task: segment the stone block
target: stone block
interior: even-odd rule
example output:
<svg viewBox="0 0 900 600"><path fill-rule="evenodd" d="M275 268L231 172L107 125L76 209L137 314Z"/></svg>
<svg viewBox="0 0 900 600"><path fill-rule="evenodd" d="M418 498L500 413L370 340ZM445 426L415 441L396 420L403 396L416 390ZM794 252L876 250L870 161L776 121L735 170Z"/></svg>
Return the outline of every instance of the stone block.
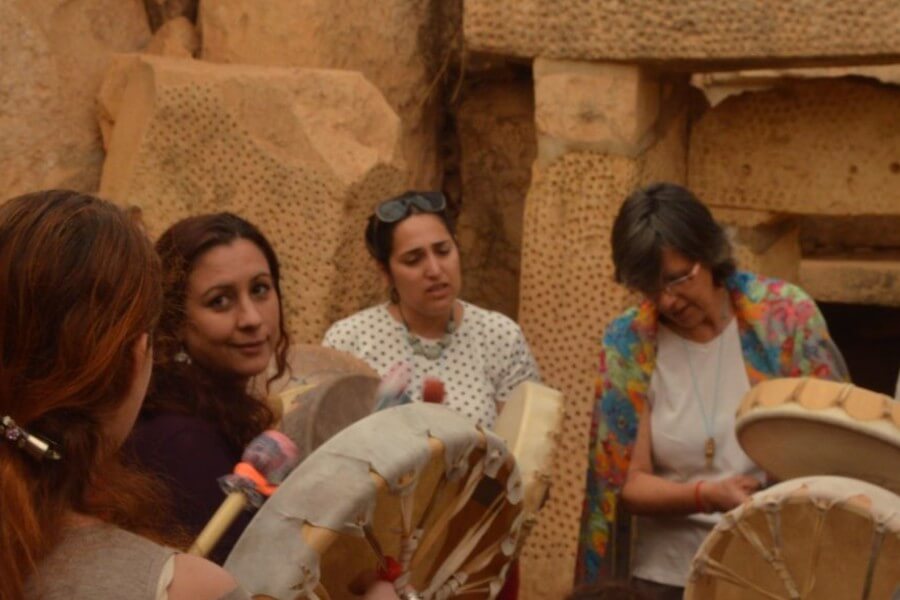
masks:
<svg viewBox="0 0 900 600"><path fill-rule="evenodd" d="M874 0L864 3L841 0L766 0L751 2L739 0L635 0L628 2L613 0L465 0L464 33L467 46L472 50L530 58L664 62L697 64L802 60L816 57L861 62L900 56L900 5L891 0Z"/></svg>
<svg viewBox="0 0 900 600"><path fill-rule="evenodd" d="M610 240L611 226L620 205L639 179L639 167L636 160L590 152L571 152L545 167L536 167L526 202L519 315L521 324L538 361L546 384L563 392L565 407L562 429L552 469L553 489L520 559L522 579L521 596L524 600L566 597L572 586L584 490L589 436L599 347L605 326L634 299L613 280Z"/></svg>
<svg viewBox="0 0 900 600"><path fill-rule="evenodd" d="M541 159L545 164L568 150L587 150L632 157L639 155L655 138L653 128L659 113L660 90L658 81L642 68L630 65L550 60L538 58L534 63L535 99L535 120L538 133Z"/></svg>
<svg viewBox="0 0 900 600"><path fill-rule="evenodd" d="M442 35L436 15L439 5L438 0L389 0L377 2L358 0L269 0L263 2L249 2L245 0L205 0L200 6L199 20L203 36L202 59L218 62L358 70L380 89L402 121L404 154L409 170L409 186L420 188L435 188L440 182L437 139L440 116L438 102L440 94L434 84L438 74L438 67L453 49L437 45Z"/></svg>
<svg viewBox="0 0 900 600"><path fill-rule="evenodd" d="M836 302L850 304L877 305L900 307L900 254L874 256L869 260L844 257L805 259L800 264L800 285L815 299L820 302Z"/></svg>
<svg viewBox="0 0 900 600"><path fill-rule="evenodd" d="M788 219L769 224L758 225L753 227L726 226L732 242L735 258L739 269L750 271L764 276L782 279L798 284L802 253L800 243L799 226L795 221Z"/></svg>
<svg viewBox="0 0 900 600"><path fill-rule="evenodd" d="M100 134L95 117L94 97L101 84L104 72L115 53L134 51L144 46L151 38L141 0L8 0L0 4L0 126L0 201L15 195L40 189L62 187L88 192L97 190L103 159Z"/></svg>
<svg viewBox="0 0 900 600"><path fill-rule="evenodd" d="M775 89L731 97L706 113L693 127L690 134L688 167L690 187L711 206L801 214L842 215L900 215L900 91L893 87L859 80L830 79L787 83Z"/></svg>
<svg viewBox="0 0 900 600"><path fill-rule="evenodd" d="M531 168L536 156L534 117L533 87L527 80L484 84L468 90L456 116L457 129L461 150L462 207L458 223L464 281L463 296L471 302L503 313L515 319L518 313L519 277L525 200L531 179Z"/></svg>
<svg viewBox="0 0 900 600"><path fill-rule="evenodd" d="M689 113L689 90L686 79L677 79L673 81L662 81L660 87L660 111L652 131L645 136L649 145L637 158L639 167L639 185L646 185L651 183L665 181L685 185L687 180L687 152Z"/></svg>
<svg viewBox="0 0 900 600"><path fill-rule="evenodd" d="M855 217L823 216L809 216L799 219L800 227L801 244L805 256L844 254L848 255L854 252L893 252L900 251L900 216L864 216Z"/></svg>
<svg viewBox="0 0 900 600"><path fill-rule="evenodd" d="M144 55L132 59L117 105L107 107L113 123L100 193L121 203L139 206L150 234L156 236L174 221L192 214L228 210L246 217L271 238L282 263L287 318L295 342L317 343L331 322L376 301L380 293L379 279L366 254L362 237L365 218L380 199L403 191L399 120L378 91L363 76L356 72L222 65Z"/></svg>

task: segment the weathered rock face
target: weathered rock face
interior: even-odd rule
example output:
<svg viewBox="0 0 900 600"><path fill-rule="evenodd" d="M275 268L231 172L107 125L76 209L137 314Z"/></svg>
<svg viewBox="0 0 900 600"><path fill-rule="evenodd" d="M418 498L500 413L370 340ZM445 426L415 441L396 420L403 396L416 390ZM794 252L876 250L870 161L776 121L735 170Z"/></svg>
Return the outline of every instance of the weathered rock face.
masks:
<svg viewBox="0 0 900 600"><path fill-rule="evenodd" d="M272 241L282 262L284 299L291 332L297 342L318 342L330 322L374 302L381 292L376 271L367 258L362 235L365 218L379 199L402 190L402 162L399 156L399 120L376 89L358 73L206 64L195 61L144 56L129 57L110 75L125 80L107 86L112 92L102 99L113 124L100 193L119 202L139 206L152 236L177 220L193 214L226 210L236 212L257 225Z"/></svg>
<svg viewBox="0 0 900 600"><path fill-rule="evenodd" d="M196 20L199 0L143 0L150 25L153 31L156 31L169 21L183 17L191 21Z"/></svg>
<svg viewBox="0 0 900 600"><path fill-rule="evenodd" d="M752 59L774 61L811 57L831 57L900 56L900 5L890 0L875 0L863 4L841 0L796 0L792 2L746 2L742 0L643 0L628 2L609 0L467 0L464 4L465 40L470 49L504 55L591 60L660 61Z"/></svg>
<svg viewBox="0 0 900 600"><path fill-rule="evenodd" d="M403 153L409 169L409 186L419 188L434 188L439 182L436 135L440 115L436 107L437 94L432 84L436 72L434 53L440 51L432 45L439 39L440 31L432 18L438 7L438 0L390 0L375 2L359 0L268 0L264 2L248 2L244 0L205 0L200 7L199 20L203 35L202 59L218 62L342 69L359 71L377 86L403 121Z"/></svg>
<svg viewBox="0 0 900 600"><path fill-rule="evenodd" d="M632 190L638 179L638 168L635 160L590 152L570 152L536 174L526 204L522 262L520 322L539 363L545 383L565 393L565 411L552 470L553 490L521 557L524 598L564 598L572 586L584 494L584 476L587 466L587 448L593 403L599 341L606 325L628 305L630 295L613 281L609 230L623 198Z"/></svg>
<svg viewBox="0 0 900 600"><path fill-rule="evenodd" d="M152 39L145 49L146 53L172 57L189 58L196 56L200 49L200 38L193 23L185 17L177 17L165 22L154 34Z"/></svg>
<svg viewBox="0 0 900 600"><path fill-rule="evenodd" d="M691 130L688 173L690 187L710 205L801 214L897 214L900 210L900 95L895 88L874 83L838 79L788 83L776 89L729 98L705 114Z"/></svg>
<svg viewBox="0 0 900 600"><path fill-rule="evenodd" d="M517 319L522 228L525 199L531 179L531 168L536 156L533 91L532 83L525 81L510 81L482 85L469 90L456 116L461 149L461 169L463 204L458 224L464 284L463 297L477 304Z"/></svg>
<svg viewBox="0 0 900 600"><path fill-rule="evenodd" d="M565 149L600 151L623 156L636 157L655 139L653 127L659 114L659 82L643 70L630 65L537 59L534 64L536 94L539 100L536 106L535 118L544 161L556 159L561 149L550 140L565 140Z"/></svg>
<svg viewBox="0 0 900 600"><path fill-rule="evenodd" d="M636 298L614 282L609 233L622 201L639 184L661 180L680 182L685 178L687 116L684 81L662 81L637 66L586 64L542 59L535 61L535 99L539 137L538 154L526 203L521 269L520 322L540 364L545 383L564 392L564 418L554 460L549 470L554 489L522 554L522 599L564 598L571 589L581 516L599 342L608 323Z"/></svg>
<svg viewBox="0 0 900 600"><path fill-rule="evenodd" d="M0 4L0 116L0 199L43 188L64 187L94 192L98 185L103 158L95 112L94 98L113 53L137 50L149 41L150 35L141 0L41 0L9 0Z"/></svg>

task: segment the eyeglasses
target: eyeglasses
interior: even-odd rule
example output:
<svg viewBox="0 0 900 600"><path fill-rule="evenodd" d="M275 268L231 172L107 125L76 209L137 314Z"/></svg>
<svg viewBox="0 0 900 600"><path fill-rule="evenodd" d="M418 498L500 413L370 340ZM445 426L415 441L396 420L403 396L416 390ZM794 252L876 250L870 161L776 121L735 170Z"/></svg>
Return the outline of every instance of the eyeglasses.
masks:
<svg viewBox="0 0 900 600"><path fill-rule="evenodd" d="M414 207L424 212L435 213L445 210L447 205L445 196L439 192L413 192L383 202L376 207L375 214L379 221L386 223L394 223L406 217L410 213L410 208Z"/></svg>
<svg viewBox="0 0 900 600"><path fill-rule="evenodd" d="M673 279L662 285L659 291L656 295L661 295L662 291L672 295L676 295L679 289L696 277L699 272L700 266L700 262L696 262L688 273L683 276Z"/></svg>

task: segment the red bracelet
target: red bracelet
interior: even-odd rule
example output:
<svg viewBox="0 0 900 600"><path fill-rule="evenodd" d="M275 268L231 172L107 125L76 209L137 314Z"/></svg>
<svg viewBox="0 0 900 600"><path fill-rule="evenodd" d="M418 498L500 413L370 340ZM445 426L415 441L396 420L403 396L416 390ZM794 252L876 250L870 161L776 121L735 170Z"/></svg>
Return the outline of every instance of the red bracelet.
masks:
<svg viewBox="0 0 900 600"><path fill-rule="evenodd" d="M694 489L694 496L696 512L703 513L707 513L708 509L704 505L701 498L700 492L700 488L704 481L705 480L700 480L696 482Z"/></svg>

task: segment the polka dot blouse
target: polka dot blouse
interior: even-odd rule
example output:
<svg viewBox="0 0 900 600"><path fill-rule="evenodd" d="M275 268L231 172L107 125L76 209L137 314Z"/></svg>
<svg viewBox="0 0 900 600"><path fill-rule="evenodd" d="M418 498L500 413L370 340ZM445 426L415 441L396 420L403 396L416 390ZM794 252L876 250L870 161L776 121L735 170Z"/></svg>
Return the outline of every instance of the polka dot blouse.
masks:
<svg viewBox="0 0 900 600"><path fill-rule="evenodd" d="M397 363L407 362L412 370L412 377L408 390L413 401L421 401L423 381L428 377L440 379L444 384L446 392L444 403L478 424L492 428L497 416L498 406L515 386L525 380L539 381L538 368L519 326L505 315L463 302L463 318L440 357L432 360L414 352L408 341L404 325L393 318L384 304L369 308L335 323L326 333L323 344L352 354L365 361L383 377ZM422 339L424 346L437 346L437 341Z"/></svg>

